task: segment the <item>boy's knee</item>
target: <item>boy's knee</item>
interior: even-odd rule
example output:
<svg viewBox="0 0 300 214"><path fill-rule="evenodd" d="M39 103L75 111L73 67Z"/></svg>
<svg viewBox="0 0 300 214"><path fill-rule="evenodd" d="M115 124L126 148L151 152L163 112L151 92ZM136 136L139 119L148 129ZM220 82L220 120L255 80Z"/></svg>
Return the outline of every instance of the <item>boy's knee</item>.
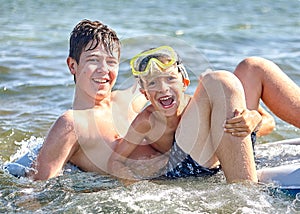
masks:
<svg viewBox="0 0 300 214"><path fill-rule="evenodd" d="M202 75L201 80L202 80L204 84L215 84L230 85L236 82L240 82L239 81L236 76L232 73L228 71L224 70L216 70L218 71L209 72Z"/></svg>
<svg viewBox="0 0 300 214"><path fill-rule="evenodd" d="M226 94L231 93L233 93L237 91L243 91L243 88L241 83L237 77L232 73L228 71L222 70L216 70L218 71L209 72L202 75L201 79L203 84L207 90L212 91L226 92Z"/></svg>
<svg viewBox="0 0 300 214"><path fill-rule="evenodd" d="M267 62L268 60L264 58L256 56L251 56L253 57L248 57L243 60L242 60L240 64L248 66L252 66L259 65L259 64Z"/></svg>
<svg viewBox="0 0 300 214"><path fill-rule="evenodd" d="M217 70L215 71L211 71L203 73L200 77L200 79L204 82L218 81L221 80L228 78L231 74L229 71L221 70Z"/></svg>
<svg viewBox="0 0 300 214"><path fill-rule="evenodd" d="M263 70L257 68L262 68L267 65L268 65L273 62L261 57L253 56L254 57L250 57L246 58L240 62L236 69L235 73L238 72L246 73L247 72L253 72Z"/></svg>

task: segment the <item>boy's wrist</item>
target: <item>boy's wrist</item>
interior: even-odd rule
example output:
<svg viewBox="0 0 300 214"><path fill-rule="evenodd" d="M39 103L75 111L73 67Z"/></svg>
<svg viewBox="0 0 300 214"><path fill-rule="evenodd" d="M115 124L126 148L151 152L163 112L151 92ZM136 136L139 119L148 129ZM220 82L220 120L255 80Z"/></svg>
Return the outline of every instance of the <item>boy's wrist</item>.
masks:
<svg viewBox="0 0 300 214"><path fill-rule="evenodd" d="M257 116L259 121L253 131L253 132L257 133L260 129L262 125L262 118L261 114L257 111L256 110Z"/></svg>

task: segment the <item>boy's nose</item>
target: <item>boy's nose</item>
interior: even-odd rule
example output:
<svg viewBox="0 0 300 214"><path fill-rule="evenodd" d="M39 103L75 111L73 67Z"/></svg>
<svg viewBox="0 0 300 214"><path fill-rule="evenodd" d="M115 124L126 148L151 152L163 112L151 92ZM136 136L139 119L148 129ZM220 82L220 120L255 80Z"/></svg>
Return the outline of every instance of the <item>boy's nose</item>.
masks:
<svg viewBox="0 0 300 214"><path fill-rule="evenodd" d="M104 63L100 63L97 69L97 72L105 74L109 73L109 71L108 66Z"/></svg>
<svg viewBox="0 0 300 214"><path fill-rule="evenodd" d="M169 85L163 81L162 81L159 86L159 90L163 92L169 91Z"/></svg>

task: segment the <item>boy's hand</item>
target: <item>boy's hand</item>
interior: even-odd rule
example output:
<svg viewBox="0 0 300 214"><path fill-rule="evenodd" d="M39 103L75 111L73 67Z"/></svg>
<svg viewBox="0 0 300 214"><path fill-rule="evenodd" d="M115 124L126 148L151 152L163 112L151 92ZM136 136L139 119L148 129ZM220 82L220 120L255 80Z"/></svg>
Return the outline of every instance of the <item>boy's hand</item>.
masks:
<svg viewBox="0 0 300 214"><path fill-rule="evenodd" d="M224 131L228 133L230 133L235 136L241 137L245 137L258 129L260 125L262 120L262 116L256 110L252 110L244 109L246 110L238 111L240 110L235 110L234 115L234 117L225 121L224 127Z"/></svg>
<svg viewBox="0 0 300 214"><path fill-rule="evenodd" d="M127 166L130 167L131 172L135 174L138 178L145 179L150 179L161 176L169 159L169 156L165 154L158 153L150 156L142 156L137 160L128 160L126 163Z"/></svg>

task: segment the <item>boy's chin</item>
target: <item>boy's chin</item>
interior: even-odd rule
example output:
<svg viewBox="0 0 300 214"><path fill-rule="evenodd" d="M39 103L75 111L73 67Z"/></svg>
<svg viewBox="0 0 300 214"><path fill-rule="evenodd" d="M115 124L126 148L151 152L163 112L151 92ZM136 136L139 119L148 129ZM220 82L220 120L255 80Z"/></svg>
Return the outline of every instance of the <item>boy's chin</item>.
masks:
<svg viewBox="0 0 300 214"><path fill-rule="evenodd" d="M97 92L95 96L95 100L101 100L109 96L110 96L110 91L111 93L110 89L108 90L101 90Z"/></svg>

